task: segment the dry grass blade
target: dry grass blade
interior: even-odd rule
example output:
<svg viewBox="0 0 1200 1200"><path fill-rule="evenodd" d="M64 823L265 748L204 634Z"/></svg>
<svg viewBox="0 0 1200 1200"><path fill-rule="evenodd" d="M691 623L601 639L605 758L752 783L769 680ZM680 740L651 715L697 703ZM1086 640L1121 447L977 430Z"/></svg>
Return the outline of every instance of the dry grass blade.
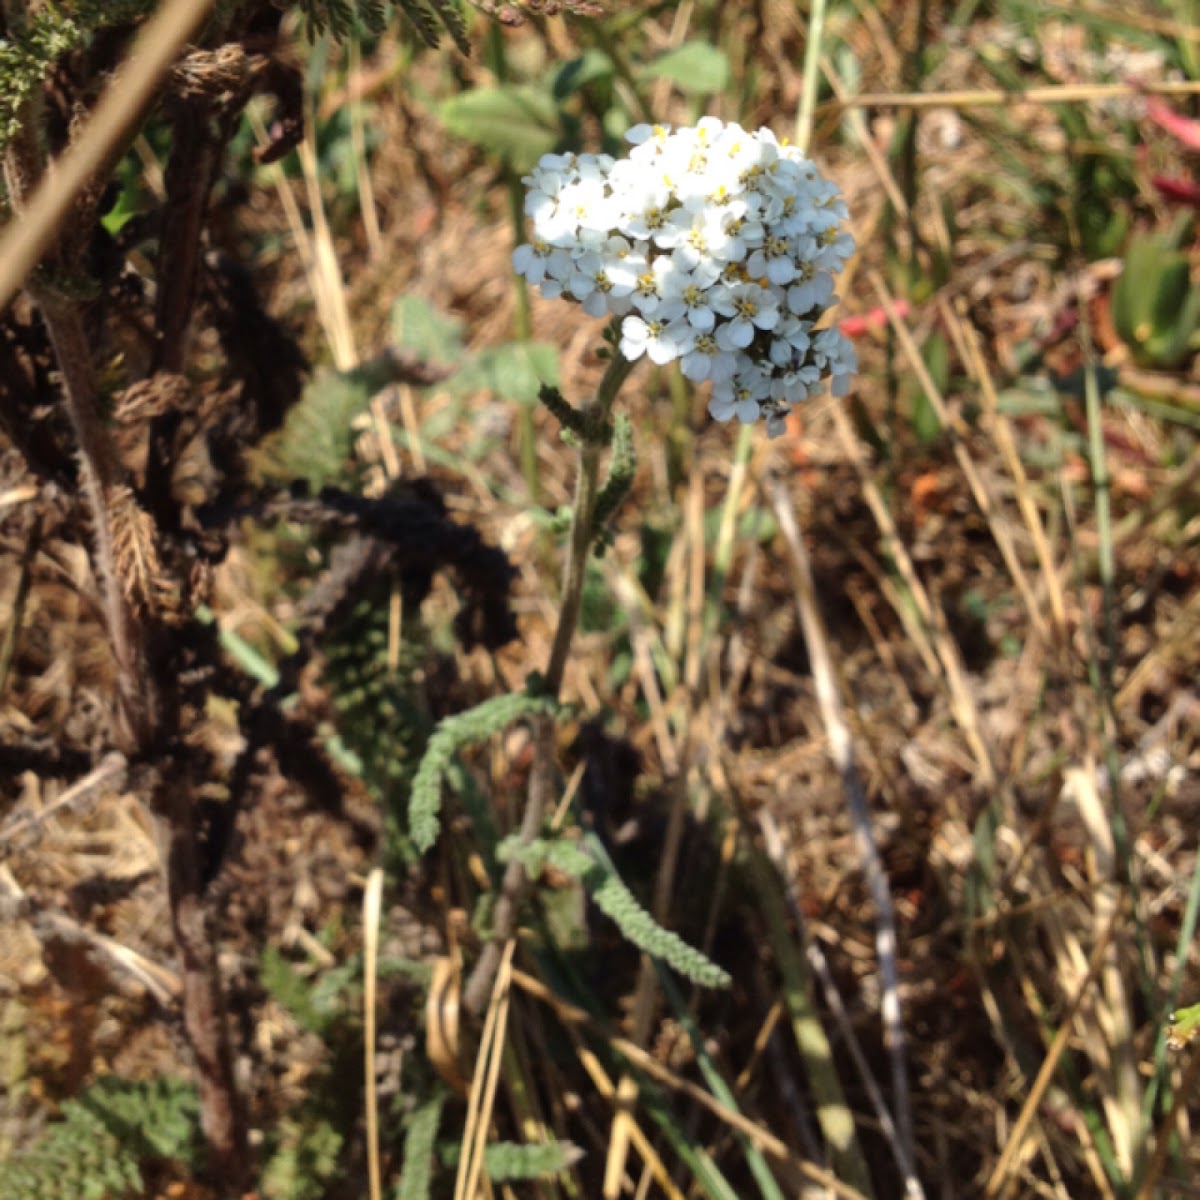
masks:
<svg viewBox="0 0 1200 1200"><path fill-rule="evenodd" d="M871 135L862 112L853 103L853 98L833 63L824 56L821 60L821 70L826 77L837 99L848 106L847 117L858 144L866 155L895 212L904 218L908 217L908 204L882 152ZM856 241L861 245L869 242L869 236L864 236L864 231L856 228ZM848 290L849 282L843 278L842 286Z"/></svg>
<svg viewBox="0 0 1200 1200"><path fill-rule="evenodd" d="M1063 641L1068 633L1065 601L1059 571L1055 565L1040 513L1034 500L1029 480L1016 447L1010 423L999 411L995 389L976 337L966 318L966 305L960 296L953 311L944 303L940 305L943 318L954 337L963 358L979 386L988 418L988 426L1012 478L1016 499L1038 559L1042 580L1050 603L1051 617L1058 640Z"/></svg>
<svg viewBox="0 0 1200 1200"><path fill-rule="evenodd" d="M761 1151L786 1164L809 1180L826 1188L842 1200L865 1200L863 1193L843 1183L833 1175L799 1158L782 1140L742 1114L729 1109L700 1086L682 1078L627 1038L605 1034L586 1011L560 999L538 980L519 971L512 971L512 980L520 988L549 1006L566 1025L592 1028L605 1037L610 1048L660 1083L686 1095L733 1129L742 1134Z"/></svg>
<svg viewBox="0 0 1200 1200"><path fill-rule="evenodd" d="M510 1005L510 994L513 975L512 963L517 941L510 939L504 944L485 1018L478 1057L473 1075L454 1196L454 1200L474 1200L480 1184L491 1116L503 1058L505 1037Z"/></svg>
<svg viewBox="0 0 1200 1200"><path fill-rule="evenodd" d="M896 611L911 635L940 663L950 694L951 709L968 742L983 786L995 785L996 772L984 738L978 712L967 682L966 673L958 647L946 631L944 618L932 603L890 514L882 493L872 477L849 419L838 405L830 409L841 442L861 481L864 497L880 530L885 546L921 617L920 622L910 620L907 605L896 602Z"/></svg>
<svg viewBox="0 0 1200 1200"><path fill-rule="evenodd" d="M307 278L322 330L336 366L344 371L353 367L357 360L344 284L325 213L319 182L311 122L306 122L305 137L298 148L314 228L311 233L304 220L291 183L278 163L271 164L269 169ZM268 147L271 140L260 113L252 104L245 112L254 132L260 148Z"/></svg>
<svg viewBox="0 0 1200 1200"><path fill-rule="evenodd" d="M782 483L774 479L767 483L768 497L790 554L796 601L830 754L841 778L854 826L860 860L876 912L876 941L882 985L881 1007L886 1041L891 1059L896 1131L895 1153L905 1175L906 1195L917 1197L925 1195L916 1174L912 1118L896 956L895 919L888 882L872 833L869 807L858 775L849 726L846 722L824 624L819 613L810 563L797 523L790 494Z"/></svg>
<svg viewBox="0 0 1200 1200"><path fill-rule="evenodd" d="M119 973L128 977L144 988L163 1008L170 1009L179 1004L184 984L178 975L113 938L100 933L62 913L41 906L22 889L7 866L0 864L0 923L18 917L30 921L39 938L86 946Z"/></svg>
<svg viewBox="0 0 1200 1200"><path fill-rule="evenodd" d="M0 639L0 700L4 694L23 625L33 576L33 566L42 542L42 524L40 520L34 522L28 533L18 564L15 591L8 606L7 625ZM3 513L4 498L0 495L0 517Z"/></svg>
<svg viewBox="0 0 1200 1200"><path fill-rule="evenodd" d="M766 925L766 935L781 981L782 1003L805 1074L806 1092L836 1174L866 1194L871 1194L871 1182L865 1155L858 1137L854 1115L848 1103L821 1016L808 968L811 943L793 898L794 874L786 862L777 824L765 807L758 815L764 850L760 850L753 836L747 838L747 867ZM878 1089L862 1059L855 1033L845 1024L842 1028L871 1095L878 1096ZM895 1152L894 1124L880 1096L876 1111ZM832 989L826 987L827 1002L834 1004ZM787 925L789 910L795 927L795 934ZM778 1078L783 1067L770 1063Z"/></svg>
<svg viewBox="0 0 1200 1200"><path fill-rule="evenodd" d="M376 1013L379 934L384 876L382 869L374 868L369 875L363 898L364 957L364 1075L369 1194L372 1200L380 1200L382 1193L380 1167L377 1077L375 1053L376 1041Z"/></svg>
<svg viewBox="0 0 1200 1200"><path fill-rule="evenodd" d="M1107 1046L1109 1085L1102 1100L1119 1163L1127 1178L1132 1177L1137 1156L1144 1141L1141 1116L1141 1088L1132 1039L1134 1024L1119 961L1118 947L1113 946L1106 959L1101 976L1102 1003L1093 1024ZM1097 774L1094 762L1088 762L1082 770L1069 772L1068 778L1090 845L1088 863L1095 923L1104 929L1114 923L1119 912L1120 888L1117 879L1118 862L1110 818L1096 786Z"/></svg>
<svg viewBox="0 0 1200 1200"><path fill-rule="evenodd" d="M59 797L41 811L9 821L0 830L0 862L27 846L31 835L41 831L50 819L74 811L94 802L103 795L121 789L125 783L127 768L126 760L121 754L114 752L105 756L98 766L63 792Z"/></svg>
<svg viewBox="0 0 1200 1200"><path fill-rule="evenodd" d="M347 371L359 362L343 277L331 229L326 215L318 165L315 127L310 114L306 114L305 136L297 148L309 202L309 211L313 229L311 245L316 279L320 284L320 294L323 298L323 322L336 367Z"/></svg>
<svg viewBox="0 0 1200 1200"><path fill-rule="evenodd" d="M1144 1177L1137 1193L1136 1200L1154 1200L1157 1184L1164 1168L1171 1148L1172 1135L1177 1129L1181 1136L1186 1136L1186 1107L1200 1082L1200 1045L1193 1048L1186 1068L1173 1096L1169 1109L1156 1129L1154 1150L1147 1164Z"/></svg>
<svg viewBox="0 0 1200 1200"><path fill-rule="evenodd" d="M927 93L862 93L852 98L831 102L831 106L843 108L879 108L886 107L908 109L1000 107L1022 103L1045 104L1096 102L1132 97L1144 94L1168 96L1191 96L1200 94L1200 82L1156 82L1141 84L1103 84L1040 86L1008 90L998 89L968 90Z"/></svg>
<svg viewBox="0 0 1200 1200"><path fill-rule="evenodd" d="M651 1175L671 1200L685 1200L684 1195L675 1184L652 1143L631 1113L625 1125L629 1139L642 1158ZM579 1059L600 1096L614 1104L619 1104L617 1089L594 1053L584 1046L576 1031L572 1031L572 1039Z"/></svg>
<svg viewBox="0 0 1200 1200"><path fill-rule="evenodd" d="M770 813L765 811L758 814L765 850L781 881L786 880L788 904L798 930L805 962L820 982L823 994L837 1028L856 1067L877 1119L901 1170L904 1166L894 1121L858 1037L827 960L818 942L805 934L801 909L796 897L795 883L788 869L785 850L778 825ZM807 1029L818 1020L814 1014L811 1023L806 1023L804 1038L797 1029L796 1042L803 1053L809 1046L818 1045L817 1039L828 1045L818 1022L810 1036ZM831 1107L826 1101L818 1107L818 1120ZM788 971L786 956L777 952L782 971ZM845 1117L853 1131L853 1119L847 1108ZM853 1151L861 1152L856 1138L852 1143Z"/></svg>
<svg viewBox="0 0 1200 1200"><path fill-rule="evenodd" d="M1047 640L1049 631L1024 568L1019 559L1008 528L1002 518L983 478L968 450L965 441L966 431L961 420L949 408L930 375L914 339L897 312L892 299L877 272L869 271L868 277L875 294L886 314L912 370L943 427L952 434L954 453L1014 582L1021 594L1031 624L1040 637Z"/></svg>
<svg viewBox="0 0 1200 1200"><path fill-rule="evenodd" d="M637 1103L638 1089L635 1081L627 1074L622 1074L612 1098L614 1112L605 1164L602 1194L605 1200L617 1200L621 1193L626 1174L626 1164L635 1123L632 1115Z"/></svg>
<svg viewBox="0 0 1200 1200"><path fill-rule="evenodd" d="M1021 1152L1031 1124L1050 1084L1071 1035L1074 1019L1106 961L1109 942L1116 928L1118 914L1114 913L1101 933L1091 955L1086 972L1077 987L1068 1009L1063 1015L1057 1032L1038 1071L1000 1157L990 1173L984 1192L986 1198L998 1197L1012 1181L1012 1167Z"/></svg>

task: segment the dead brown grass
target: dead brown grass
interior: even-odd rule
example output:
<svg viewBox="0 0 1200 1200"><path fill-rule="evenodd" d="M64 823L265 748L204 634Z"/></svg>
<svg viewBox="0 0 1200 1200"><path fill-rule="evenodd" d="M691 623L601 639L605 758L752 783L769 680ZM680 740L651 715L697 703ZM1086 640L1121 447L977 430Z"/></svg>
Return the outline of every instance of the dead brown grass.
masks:
<svg viewBox="0 0 1200 1200"><path fill-rule="evenodd" d="M847 193L862 248L843 314L888 311L859 341L864 373L849 406L813 403L780 443L755 442L731 516L768 511L767 480L784 480L807 544L831 676L844 710L894 911L916 1169L931 1196L1115 1196L1095 1143L1098 1128L1130 1171L1154 1149L1162 1109L1147 1123L1138 1109L1167 1015L1160 1006L1174 978L1186 1003L1200 990L1194 948L1175 949L1195 871L1200 782L1200 609L1194 432L1128 407L1104 407L1101 434L1112 485L1113 533L1096 521L1082 401L1066 396L1050 412L1015 402L1017 358L1035 344L1060 378L1085 360L1077 334L1047 332L1089 315L1103 360L1138 383L1102 322L1112 264L1064 266L1044 216L996 187L995 132L951 107L921 126L919 182L902 185L885 163L896 114L865 114L871 154L834 140L836 105L819 110L814 148ZM675 1057L674 1024L653 987L635 1017L636 963L599 936L587 970L609 1004L608 1023L564 1058L539 1051L581 1022L519 972L504 975L508 1033L545 1110L534 1117L493 1081L482 1127L559 1131L589 1151L575 1194L601 1195L601 1164L624 1194L683 1194L660 1161L671 1158L636 1107L614 1160L619 1090L594 1053L619 1027L678 1079L675 1118L752 1194L731 1133L765 1144L791 1195L814 1162L810 1081L781 1001L780 962L767 934L769 901L737 865L773 829L782 905L798 943L823 956L846 1016L832 1055L879 1196L901 1195L869 1086L877 1084L894 1114L882 1024L876 909L820 707L783 539L734 536L715 630L704 621L715 551L702 519L727 503L734 435L692 412L684 478L675 478L666 382L643 371L627 391L644 458L604 570L632 627L632 669L613 684L613 639L601 628L580 637L565 692L638 753L636 788L601 746L595 820L626 829L623 868L652 891L665 845L674 847L663 915L738 969L731 1000L692 999L714 1059L735 1087L742 1120L697 1103L691 1049ZM41 821L74 772L32 767L0 782L8 822L40 821L0 866L0 886L28 903L0 927L0 999L25 1049L0 1136L18 1142L37 1114L96 1073L178 1070L182 1046L149 981L103 952L100 936L139 957L170 998L170 946L152 836L134 798L122 789ZM391 299L410 291L465 319L472 345L492 345L511 334L510 239L493 170L442 139L411 84L441 85L440 64L426 59L402 80L382 69L373 178L382 244L373 258L354 226L329 235L349 324L336 351L311 321L313 357L368 356L383 344ZM278 777L267 775L240 861L220 890L224 956L259 1128L306 1096L324 1051L255 987L261 946L307 945L332 920L353 928L366 859L340 820L305 808ZM81 550L47 532L17 612L21 553L42 511L11 455L0 478L0 629L19 622L15 654L0 694L0 729L94 745L112 684ZM514 684L545 662L557 578L521 505L496 496L521 490L514 419L483 396L470 419L496 421L495 450L467 474L435 468L455 511L485 526L521 565L521 641L494 659L463 657L458 671L474 690ZM786 130L798 95L799 21L788 5L755 9L763 56L742 120ZM905 89L904 64L917 38L910 16L861 7L838 16L870 90ZM447 851L425 893L400 896L390 920L408 923L417 955L442 954L472 893L463 864ZM599 377L595 334L562 305L533 301L536 336L561 346L564 394L584 396ZM1021 156L1064 153L1053 112L1027 97L1001 113ZM890 371L936 400L946 436L919 441L884 384ZM524 748L517 735L477 764L508 827ZM928 267L937 248L952 257L948 282L912 292L908 317L896 315L895 257ZM567 503L572 479L548 417L538 414L543 505ZM673 541L661 591L648 597L637 582L643 522L671 530ZM249 638L274 619L250 591L251 576L227 573L217 594ZM978 86L981 22L921 87ZM294 256L273 264L277 311L294 315L311 289ZM918 344L939 328L955 350L949 387L923 380ZM1179 1110L1178 1190L1199 1166L1186 1102ZM410 428L422 429L449 401L433 389L411 400ZM881 210L907 188L913 209L881 243ZM1067 15L1045 26L1046 45L1082 46ZM409 1014L391 1014L388 1032L412 1052L419 1033ZM68 916L83 934L45 936L43 912ZM1096 564L1110 535L1117 572L1108 596ZM286 228L278 203L260 198L255 224ZM750 11L730 15L730 45L749 44ZM664 91L661 112L683 120L686 102ZM1176 397L1197 383L1195 368L1169 383ZM817 989L821 1014L832 1021L834 994ZM947 229L941 198L953 197L955 230ZM358 944L348 931L334 947L338 958ZM664 17L649 36L666 42L672 23ZM232 736L214 714L212 739ZM551 41L577 36L553 23Z"/></svg>

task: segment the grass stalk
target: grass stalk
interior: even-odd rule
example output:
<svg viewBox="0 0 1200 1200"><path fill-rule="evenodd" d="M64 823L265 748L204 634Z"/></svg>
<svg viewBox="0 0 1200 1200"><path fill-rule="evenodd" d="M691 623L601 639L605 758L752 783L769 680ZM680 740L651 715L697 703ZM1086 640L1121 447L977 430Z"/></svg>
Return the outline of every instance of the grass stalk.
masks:
<svg viewBox="0 0 1200 1200"><path fill-rule="evenodd" d="M813 119L819 82L826 8L826 0L812 0L809 10L805 43L805 57L803 69L803 83L796 116L794 140L799 149L806 153L810 144Z"/></svg>
<svg viewBox="0 0 1200 1200"><path fill-rule="evenodd" d="M1046 85L1026 88L965 90L938 92L864 93L831 102L831 106L839 109L856 108L891 108L913 110L941 108L963 109L987 107L1011 107L1021 103L1056 104L1098 103L1144 95L1187 97L1200 94L1200 81L1153 81L1135 84Z"/></svg>
<svg viewBox="0 0 1200 1200"><path fill-rule="evenodd" d="M919 1197L925 1195L916 1174L912 1116L906 1057L906 1043L900 1007L895 917L888 881L874 839L869 808L857 769L850 732L845 718L827 638L818 608L810 563L796 520L791 498L783 484L774 480L769 486L769 498L790 554L796 601L830 753L841 779L852 819L859 856L875 910L877 950L882 990L881 1010L891 1067L897 1150L902 1166L906 1196Z"/></svg>

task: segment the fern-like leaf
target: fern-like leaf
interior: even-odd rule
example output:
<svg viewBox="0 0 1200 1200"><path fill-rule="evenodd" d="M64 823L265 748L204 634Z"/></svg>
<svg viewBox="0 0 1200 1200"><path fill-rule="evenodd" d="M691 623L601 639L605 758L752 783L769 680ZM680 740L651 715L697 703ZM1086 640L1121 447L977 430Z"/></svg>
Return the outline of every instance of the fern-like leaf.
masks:
<svg viewBox="0 0 1200 1200"><path fill-rule="evenodd" d="M304 1125L289 1121L282 1124L280 1144L264 1168L261 1183L262 1194L269 1200L320 1200L329 1192L329 1182L337 1171L343 1144L343 1137L325 1121Z"/></svg>
<svg viewBox="0 0 1200 1200"><path fill-rule="evenodd" d="M592 853L575 842L561 838L538 840L516 851L529 874L534 875L545 862L580 881L599 909L613 920L625 937L640 949L661 959L679 973L698 984L709 987L726 987L731 981L729 974L674 933L661 927L640 904L606 861L603 849L590 833L584 837ZM514 853L511 839L501 850Z"/></svg>
<svg viewBox="0 0 1200 1200"><path fill-rule="evenodd" d="M457 5L454 0L430 0L431 5L453 40L458 50L465 55L470 55L470 44L468 40L466 23Z"/></svg>
<svg viewBox="0 0 1200 1200"><path fill-rule="evenodd" d="M437 1131L445 1098L443 1094L437 1094L415 1110L409 1121L404 1140L404 1154L401 1178L394 1192L394 1200L429 1200L431 1184L433 1156Z"/></svg>
<svg viewBox="0 0 1200 1200"><path fill-rule="evenodd" d="M490 1182L501 1183L546 1178L566 1172L583 1157L583 1151L573 1143L561 1141L531 1144L498 1142L487 1145L484 1154L484 1170ZM461 1152L461 1146L454 1142L443 1149L443 1159L449 1167L456 1166Z"/></svg>
<svg viewBox="0 0 1200 1200"><path fill-rule="evenodd" d="M194 1088L180 1080L164 1078L145 1082L105 1077L89 1087L77 1099L63 1103L61 1120L52 1124L29 1148L9 1159L0 1173L0 1200L101 1200L143 1188L141 1164L150 1158L173 1158L192 1164L197 1154L198 1102Z"/></svg>
<svg viewBox="0 0 1200 1200"><path fill-rule="evenodd" d="M439 834L442 780L455 754L464 747L481 742L519 719L540 714L551 714L557 709L557 702L549 697L520 692L492 698L469 710L443 720L430 738L413 784L409 806L409 833L419 851L424 852L434 844Z"/></svg>
<svg viewBox="0 0 1200 1200"><path fill-rule="evenodd" d="M440 42L441 27L434 13L420 0L397 0L399 7L412 27L428 48L436 49Z"/></svg>
<svg viewBox="0 0 1200 1200"><path fill-rule="evenodd" d="M30 115L29 104L37 95L54 66L63 56L88 44L95 34L106 28L135 22L154 8L152 0L116 0L112 4L100 0L80 0L69 6L46 4L38 7L10 37L0 39L0 130L0 155Z"/></svg>

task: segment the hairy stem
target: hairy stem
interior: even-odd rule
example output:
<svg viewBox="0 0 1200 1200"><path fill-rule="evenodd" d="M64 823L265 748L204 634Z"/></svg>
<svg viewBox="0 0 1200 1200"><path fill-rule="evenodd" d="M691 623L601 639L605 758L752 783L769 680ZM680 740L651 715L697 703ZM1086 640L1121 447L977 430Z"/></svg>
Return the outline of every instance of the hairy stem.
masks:
<svg viewBox="0 0 1200 1200"><path fill-rule="evenodd" d="M123 592L116 558L111 517L114 497L124 478L116 451L103 420L94 378L90 346L78 301L59 298L42 286L30 286L30 291L42 314L61 375L66 406L79 453L80 478L91 521L93 540L93 563L100 591L101 607L114 653L120 716L122 749L128 753L145 745L153 729L155 704L137 625Z"/></svg>
<svg viewBox="0 0 1200 1200"><path fill-rule="evenodd" d="M557 625L545 674L545 693L557 698L580 614L588 557L594 537L594 515L599 486L599 466L605 442L585 438L581 443L570 534ZM517 854L507 864L493 916L493 936L477 963L464 990L463 1002L468 1012L477 1015L486 1007L501 957L503 944L514 935L520 906L528 879ZM531 844L538 834L557 787L558 774L555 767L554 717L541 715L533 721L534 759L519 837L521 847ZM595 397L584 413L597 429L606 426L614 399L635 365L615 352Z"/></svg>

